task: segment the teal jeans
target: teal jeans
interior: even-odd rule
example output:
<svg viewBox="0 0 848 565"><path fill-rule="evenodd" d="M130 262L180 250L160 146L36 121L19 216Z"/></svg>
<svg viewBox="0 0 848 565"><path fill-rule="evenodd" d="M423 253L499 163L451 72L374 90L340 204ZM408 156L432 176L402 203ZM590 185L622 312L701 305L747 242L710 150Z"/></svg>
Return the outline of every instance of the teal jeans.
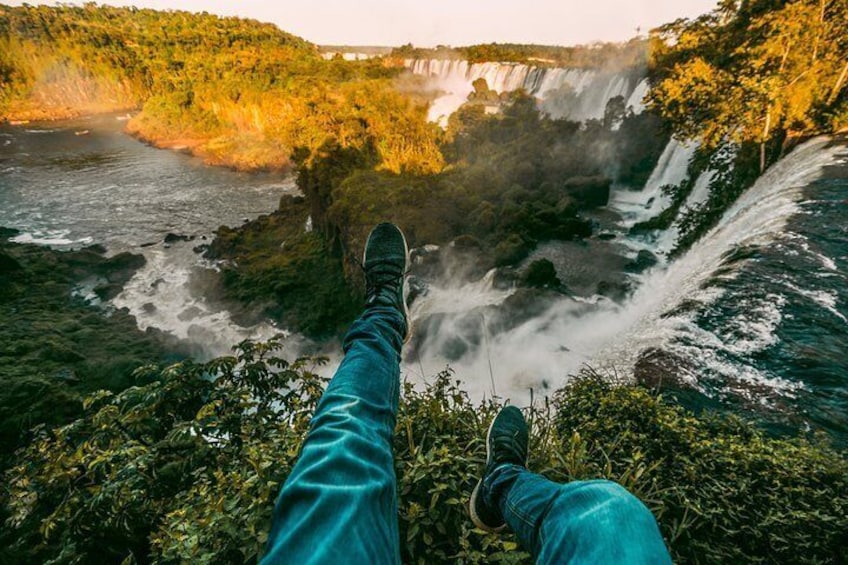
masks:
<svg viewBox="0 0 848 565"><path fill-rule="evenodd" d="M321 398L299 458L278 496L264 564L373 564L400 563L397 495L392 453L392 443L399 397L399 362L405 323L402 314L392 308L376 307L367 310L353 325L344 340L345 358ZM641 502L620 486L606 481L589 481L559 485L518 467L506 465L487 476L492 496L520 541L541 563L666 563L670 561L654 518Z"/></svg>

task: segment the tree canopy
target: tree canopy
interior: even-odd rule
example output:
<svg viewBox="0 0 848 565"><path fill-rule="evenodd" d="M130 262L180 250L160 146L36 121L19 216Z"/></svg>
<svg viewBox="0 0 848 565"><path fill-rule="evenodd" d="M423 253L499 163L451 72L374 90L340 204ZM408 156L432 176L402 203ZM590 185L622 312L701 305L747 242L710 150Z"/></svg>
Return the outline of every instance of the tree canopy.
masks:
<svg viewBox="0 0 848 565"><path fill-rule="evenodd" d="M741 2L724 0L713 12L692 20L681 20L656 28L651 37L653 87L649 96L652 107L671 122L681 138L698 138L709 148L728 142L755 142L761 145L760 169L767 165L766 145L789 138L836 130L848 124L848 90L845 85L848 72L848 35L844 32L848 19L848 0L745 0Z"/></svg>

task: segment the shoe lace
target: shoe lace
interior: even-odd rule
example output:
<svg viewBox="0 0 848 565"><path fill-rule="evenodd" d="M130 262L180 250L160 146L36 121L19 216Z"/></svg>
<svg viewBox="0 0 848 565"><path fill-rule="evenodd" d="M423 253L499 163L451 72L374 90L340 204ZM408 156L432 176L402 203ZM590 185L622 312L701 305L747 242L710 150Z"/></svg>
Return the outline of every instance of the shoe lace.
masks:
<svg viewBox="0 0 848 565"><path fill-rule="evenodd" d="M405 273L397 274L396 271L382 271L372 268L370 272L366 271L366 297L374 297L381 293L383 289L389 289L394 293L398 293Z"/></svg>
<svg viewBox="0 0 848 565"><path fill-rule="evenodd" d="M498 463L510 462L522 465L526 464L525 449L524 444L518 438L520 433L516 432L511 434L504 434L496 436L492 440L494 451L498 456Z"/></svg>
<svg viewBox="0 0 848 565"><path fill-rule="evenodd" d="M366 297L370 300L379 295L383 289L388 289L394 293L398 293L404 278L410 271L401 272L399 275L395 269L382 269L376 265L367 270L363 263L356 257L350 257L353 261L364 273L366 284Z"/></svg>

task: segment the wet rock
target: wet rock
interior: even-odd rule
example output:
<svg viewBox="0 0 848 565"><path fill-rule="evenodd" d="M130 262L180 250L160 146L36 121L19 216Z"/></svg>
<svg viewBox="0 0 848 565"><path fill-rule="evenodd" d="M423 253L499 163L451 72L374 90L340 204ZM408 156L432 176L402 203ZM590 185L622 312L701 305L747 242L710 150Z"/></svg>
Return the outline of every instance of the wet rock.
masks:
<svg viewBox="0 0 848 565"><path fill-rule="evenodd" d="M193 252L199 254L205 253L209 248L209 244L202 244L197 246L193 247Z"/></svg>
<svg viewBox="0 0 848 565"><path fill-rule="evenodd" d="M202 310L196 306L191 306L184 310L177 316L180 321L189 321L197 318L201 313L202 315Z"/></svg>
<svg viewBox="0 0 848 565"><path fill-rule="evenodd" d="M122 252L108 259L96 270L105 275L110 282L126 282L132 275L136 271L141 268L146 264L146 260L143 255L126 252Z"/></svg>
<svg viewBox="0 0 848 565"><path fill-rule="evenodd" d="M602 233L597 235L598 239L605 241L609 241L614 239L617 237L616 234L607 232L606 233Z"/></svg>
<svg viewBox="0 0 848 565"><path fill-rule="evenodd" d="M90 251L100 255L104 255L107 251L106 247L100 244L94 244L84 248Z"/></svg>
<svg viewBox="0 0 848 565"><path fill-rule="evenodd" d="M520 281L520 275L517 269L510 267L503 267L505 268L500 268L495 272L492 283L494 288L500 290L508 290L514 288Z"/></svg>
<svg viewBox="0 0 848 565"><path fill-rule="evenodd" d="M500 307L490 309L485 319L489 320L488 326L493 335L510 330L524 323L545 313L554 303L563 299L562 294L548 289L526 288L520 288L504 300Z"/></svg>
<svg viewBox="0 0 848 565"><path fill-rule="evenodd" d="M19 230L11 228L0 227L0 239L6 239L14 237L20 234Z"/></svg>
<svg viewBox="0 0 848 565"><path fill-rule="evenodd" d="M148 302L142 305L142 310L146 313L151 314L157 311L157 307L152 303Z"/></svg>
<svg viewBox="0 0 848 565"><path fill-rule="evenodd" d="M429 289L426 281L419 277L411 276L407 279L406 284L408 289L407 302L411 306L418 297L424 296L428 293Z"/></svg>
<svg viewBox="0 0 848 565"><path fill-rule="evenodd" d="M602 296L605 296L615 301L620 301L626 298L630 291L630 286L627 282L621 281L611 281L603 280L598 283L596 293Z"/></svg>
<svg viewBox="0 0 848 565"><path fill-rule="evenodd" d="M439 246L435 245L423 245L425 246L415 248L410 251L410 260L413 265L418 265L431 266L438 263L439 259L438 258Z"/></svg>
<svg viewBox="0 0 848 565"><path fill-rule="evenodd" d="M195 235L187 235L171 233L167 233L163 241L163 242L167 244L171 244L175 243L179 241L191 241L195 239Z"/></svg>
<svg viewBox="0 0 848 565"><path fill-rule="evenodd" d="M659 260L654 254L647 250L640 250L637 255L636 259L625 266L625 271L633 273L640 273L658 264Z"/></svg>
<svg viewBox="0 0 848 565"><path fill-rule="evenodd" d="M145 248L153 246L158 244L158 242L148 242L140 244L140 247Z"/></svg>

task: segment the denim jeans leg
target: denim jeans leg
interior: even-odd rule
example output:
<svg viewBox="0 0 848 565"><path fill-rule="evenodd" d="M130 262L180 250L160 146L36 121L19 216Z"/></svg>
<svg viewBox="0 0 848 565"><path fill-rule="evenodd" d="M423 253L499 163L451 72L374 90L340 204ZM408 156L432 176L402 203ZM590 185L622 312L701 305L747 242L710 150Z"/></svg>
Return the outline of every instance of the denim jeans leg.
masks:
<svg viewBox="0 0 848 565"><path fill-rule="evenodd" d="M577 481L562 485L514 465L505 465L494 470L487 479L487 486L494 498L491 502L499 505L505 520L525 548L530 551L539 564L574 563L670 564L671 560L654 517L641 501L617 483L605 480Z"/></svg>
<svg viewBox="0 0 848 565"><path fill-rule="evenodd" d="M364 563L371 564L398 563L400 559L398 532L396 482L393 463L392 442L398 404L399 386L399 365L404 320L402 314L393 308L377 307L367 310L353 325L344 340L345 357L320 400L298 460L282 488L275 507L274 520L263 563Z"/></svg>

